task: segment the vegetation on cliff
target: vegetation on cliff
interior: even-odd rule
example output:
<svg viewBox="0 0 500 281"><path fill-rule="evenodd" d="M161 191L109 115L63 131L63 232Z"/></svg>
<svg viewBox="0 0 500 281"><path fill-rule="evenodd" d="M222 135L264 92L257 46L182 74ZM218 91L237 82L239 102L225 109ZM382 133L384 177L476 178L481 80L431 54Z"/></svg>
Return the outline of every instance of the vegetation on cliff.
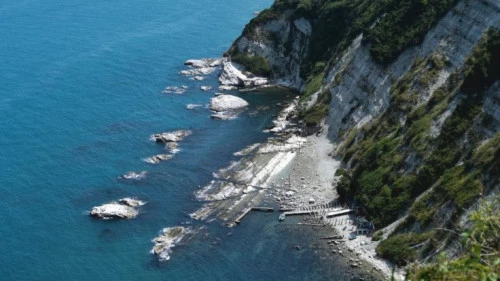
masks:
<svg viewBox="0 0 500 281"><path fill-rule="evenodd" d="M453 231L455 235L460 235L463 249L462 254L457 257L452 259L441 253L436 263L422 266L416 265L412 266L408 275L408 280L455 280L459 281L478 280L494 281L500 279L500 216L498 215L500 211L500 198L498 197L491 202L483 201L478 210L471 215L471 227L460 233Z"/></svg>
<svg viewBox="0 0 500 281"><path fill-rule="evenodd" d="M420 105L412 97L419 94L417 85L420 81L418 77L439 67L432 57L426 60L417 60L407 77L403 77L392 89L393 101L384 114L371 124L362 128L362 133L353 130L358 139L346 137L343 160L354 168L350 171L343 170L337 171L342 177L337 189L343 199L354 198L358 204L364 207L367 214L379 228L397 219L410 206L408 217L393 236L382 242L377 250L378 254L402 265L416 260L416 248L428 253L436 251L437 241L445 238L446 233L431 235L436 227L454 228L456 220L468 207L493 186L498 185L500 176L500 133L485 141L481 129L490 117L481 110L485 92L500 76L500 69L495 62L500 60L500 31L490 30L476 47L462 69L453 74L449 83L437 90L427 103ZM458 104L443 123L437 136L430 134L433 125L450 107L451 102ZM405 115L407 119L403 125L399 121Z"/></svg>

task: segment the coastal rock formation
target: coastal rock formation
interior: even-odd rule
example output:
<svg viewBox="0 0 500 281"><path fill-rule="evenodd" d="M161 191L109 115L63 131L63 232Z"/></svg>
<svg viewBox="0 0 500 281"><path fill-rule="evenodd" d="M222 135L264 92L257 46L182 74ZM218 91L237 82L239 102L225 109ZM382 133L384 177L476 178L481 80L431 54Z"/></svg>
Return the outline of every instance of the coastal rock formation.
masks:
<svg viewBox="0 0 500 281"><path fill-rule="evenodd" d="M500 142L499 68L496 63L500 58L500 2L496 0L469 1L465 0L421 1L319 1L278 1L250 22L228 52L219 79L222 85L246 87L252 77L244 69L264 67L275 84L287 86L303 93L299 103L293 111L297 111L306 132L322 134L321 127L325 123L331 143L329 156L341 160L342 169L338 170L337 191L344 202L356 201L378 227L393 226L383 235L389 246L383 251L377 248L377 255L393 259L390 243L418 236L419 241L407 243L398 251L408 253L408 257L393 261L402 266L410 260L421 262L434 261L443 250L451 257L460 255L460 242L452 232L442 232L436 237L434 230L457 226L456 232L467 228L471 213L481 198L491 201L499 187L498 157ZM219 194L199 194L216 201L239 196L243 190L235 182L211 184L209 190L219 190ZM281 115L269 131L284 134L288 129L286 124L293 116ZM265 150L274 155L279 150L278 146L260 146L257 155ZM297 193L289 189L279 197L294 197ZM237 171L244 161L231 166ZM235 205L228 203L224 208L233 209ZM209 211L200 212L202 218ZM307 127L319 128L315 132Z"/></svg>
<svg viewBox="0 0 500 281"><path fill-rule="evenodd" d="M187 60L184 64L187 66L191 67L192 69L180 71L180 74L188 76L198 76L198 80L202 80L204 79L200 79L202 75L207 75L213 73L217 68L217 67L221 65L222 60L219 58L210 58L208 59L195 59Z"/></svg>
<svg viewBox="0 0 500 281"><path fill-rule="evenodd" d="M235 96L229 95L220 95L211 99L210 104L210 109L214 111L220 112L241 109L248 106L250 104L243 99Z"/></svg>
<svg viewBox="0 0 500 281"><path fill-rule="evenodd" d="M113 218L122 219L131 219L135 218L138 214L138 208L144 205L144 202L136 199L130 198L124 198L116 202L107 203L100 206L93 207L89 214L100 219L115 219Z"/></svg>
<svg viewBox="0 0 500 281"><path fill-rule="evenodd" d="M160 260L169 260L171 252L173 247L182 240L187 233L188 229L181 227L172 227L170 228L164 228L159 236L153 239L153 241L155 244L151 251L151 253L159 256Z"/></svg>
<svg viewBox="0 0 500 281"><path fill-rule="evenodd" d="M144 159L144 162L152 164L157 164L163 161L165 161L170 160L173 156L174 155L164 154L158 154Z"/></svg>
<svg viewBox="0 0 500 281"><path fill-rule="evenodd" d="M177 130L175 131L162 133L160 134L155 134L151 135L150 139L159 143L163 143L178 142L182 141L184 138L192 134L192 131L188 130Z"/></svg>
<svg viewBox="0 0 500 281"><path fill-rule="evenodd" d="M222 86L227 87L224 89L232 89L232 87L237 87L252 88L268 86L270 83L270 79L263 77L257 77L251 73L245 71L245 69L242 65L235 63L227 61L223 61L222 65L222 69L219 75L219 81Z"/></svg>
<svg viewBox="0 0 500 281"><path fill-rule="evenodd" d="M222 59L220 58L210 58L206 59L191 59L184 62L185 65L190 66L194 68L200 68L213 67L220 66L222 63Z"/></svg>
<svg viewBox="0 0 500 281"><path fill-rule="evenodd" d="M170 86L165 88L162 92L162 93L167 94L183 94L188 88L188 87L184 85L179 87L175 86Z"/></svg>

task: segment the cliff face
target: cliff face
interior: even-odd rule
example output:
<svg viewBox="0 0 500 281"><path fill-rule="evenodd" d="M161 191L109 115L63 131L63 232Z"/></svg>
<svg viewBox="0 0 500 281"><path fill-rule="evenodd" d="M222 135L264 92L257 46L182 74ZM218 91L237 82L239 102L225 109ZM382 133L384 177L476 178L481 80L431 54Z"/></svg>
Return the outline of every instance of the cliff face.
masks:
<svg viewBox="0 0 500 281"><path fill-rule="evenodd" d="M423 20L416 14L414 23L404 27L418 39L404 37L405 30L392 30L382 37L383 27L406 8L387 0L387 7L372 1L360 1L344 4L339 1L278 1L249 24L240 38L233 45L229 53L265 58L271 69L271 77L276 83L302 91L303 115L317 114L322 102L328 108L325 121L329 126L329 136L334 145L335 156L342 160L345 169L337 171L339 178L338 194L345 200L354 200L379 227L400 219L400 223L388 240L415 233L422 238L418 248L408 248L408 251L417 251L419 260L432 260L437 253L445 249L450 253L456 252L458 239L449 233L435 232L440 228L460 229L466 225L468 216L482 197L488 198L499 192L500 140L500 71L497 65L500 61L500 0L424 1L426 6L418 12L423 17L429 17L428 10L433 9L434 20L423 26L418 26ZM387 46L400 49L385 56L382 50L386 47L380 38L387 40L401 40L402 44ZM339 36L324 35L331 46L318 47L317 41L322 39L321 33L335 28ZM339 22L331 23L327 16L334 14L343 19ZM394 260L390 253L382 251L378 253ZM341 22L347 27L335 27ZM407 260L397 260L400 265ZM321 9L321 14L313 9Z"/></svg>
<svg viewBox="0 0 500 281"><path fill-rule="evenodd" d="M300 75L300 67L307 51L311 34L311 25L309 21L304 18L294 19L290 19L290 12L284 12L284 13L269 21L264 22L256 26L238 39L232 47L232 52L247 55L264 57L272 69L272 73L276 84L298 90L303 90L304 86L304 82Z"/></svg>

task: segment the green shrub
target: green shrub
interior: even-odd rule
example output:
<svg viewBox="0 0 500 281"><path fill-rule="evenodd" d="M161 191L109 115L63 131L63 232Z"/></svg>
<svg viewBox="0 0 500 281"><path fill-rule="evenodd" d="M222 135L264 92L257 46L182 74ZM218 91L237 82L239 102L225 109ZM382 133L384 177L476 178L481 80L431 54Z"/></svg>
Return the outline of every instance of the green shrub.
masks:
<svg viewBox="0 0 500 281"><path fill-rule="evenodd" d="M387 239L382 241L379 245L376 250L377 255L383 258L389 259L397 265L402 266L406 265L407 263L415 261L417 257L417 252L413 247L427 240L432 236L432 232L422 234L417 234L413 233L409 234L400 234L392 236Z"/></svg>
<svg viewBox="0 0 500 281"><path fill-rule="evenodd" d="M390 0L385 2L387 14L377 23L373 29L369 30L367 38L371 43L370 51L376 62L383 64L388 64L395 60L406 48L420 44L431 27L435 25L459 0L427 0L423 1L407 0Z"/></svg>
<svg viewBox="0 0 500 281"><path fill-rule="evenodd" d="M268 63L264 57L260 56L251 56L243 54L238 54L232 57L232 61L239 63L245 66L246 70L258 76L267 77L271 76L271 69Z"/></svg>

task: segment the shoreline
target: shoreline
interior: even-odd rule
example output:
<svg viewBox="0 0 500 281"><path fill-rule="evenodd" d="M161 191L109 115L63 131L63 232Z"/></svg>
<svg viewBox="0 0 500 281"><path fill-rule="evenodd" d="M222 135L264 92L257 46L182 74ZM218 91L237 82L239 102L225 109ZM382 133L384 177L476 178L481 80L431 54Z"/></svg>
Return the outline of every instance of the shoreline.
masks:
<svg viewBox="0 0 500 281"><path fill-rule="evenodd" d="M274 122L274 128L267 131L273 133L266 142L251 145L233 154L242 158L215 173L212 182L195 193L197 199L205 202L202 207L190 215L193 219L205 221L219 218L225 226L232 227L239 223L252 208L261 206L281 210L303 210L316 209L318 213L301 217L308 222L298 224L313 228L322 227L321 233L331 233L330 237L341 233L346 239L354 226L348 224L353 218L348 215L326 219L326 213L334 209L337 197L335 172L341 164L330 155L334 148L327 136L328 126L324 123L319 134L306 137L295 136L297 125L288 120L296 119L298 100L297 98L280 112ZM328 251L332 258L341 259L346 263L347 269L360 271L378 280L386 280L392 276L392 265L388 262L376 257L375 249L379 242L372 242L370 237L360 236L356 239L332 242L322 239L319 234L316 238Z"/></svg>

